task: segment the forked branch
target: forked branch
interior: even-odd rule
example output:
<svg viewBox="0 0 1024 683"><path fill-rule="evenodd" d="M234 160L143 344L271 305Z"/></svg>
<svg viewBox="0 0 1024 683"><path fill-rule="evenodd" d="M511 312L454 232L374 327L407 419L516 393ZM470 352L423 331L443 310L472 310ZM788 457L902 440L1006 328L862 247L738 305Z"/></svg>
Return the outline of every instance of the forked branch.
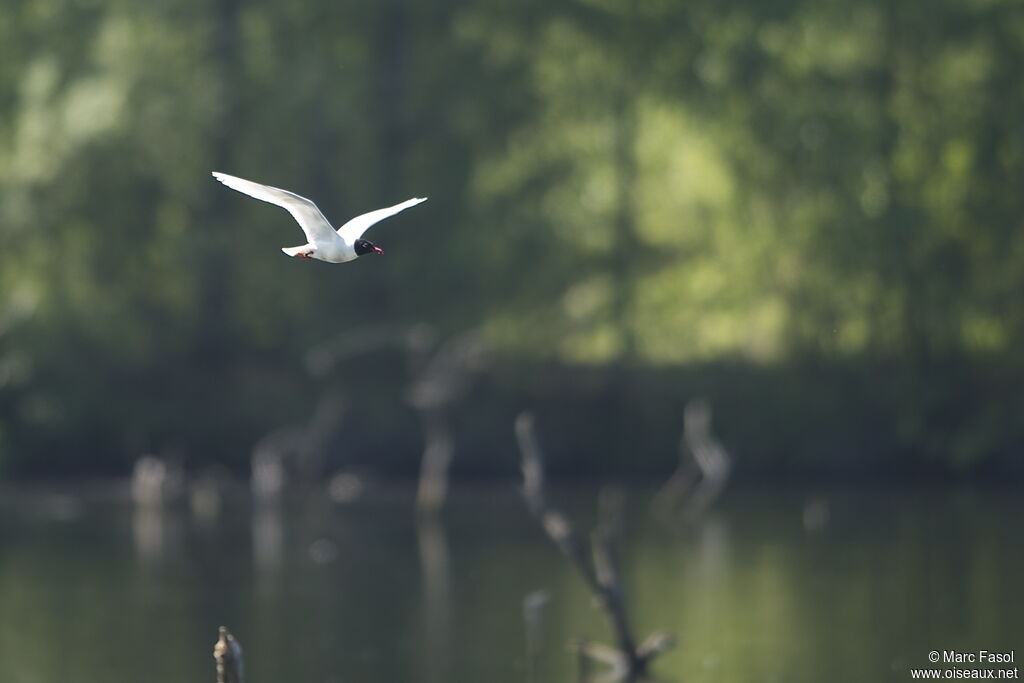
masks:
<svg viewBox="0 0 1024 683"><path fill-rule="evenodd" d="M638 648L630 626L614 545L613 524L603 522L594 533L588 551L569 520L564 514L548 506L546 500L543 456L536 433L533 416L529 413L522 413L516 419L515 430L521 454L521 465L524 479L522 492L529 512L541 523L545 531L562 553L579 572L586 582L597 602L609 618L618 645L615 649L588 643L575 648L582 654L608 664L624 678L642 676L647 672L649 661L671 646L672 639L668 635L658 633L648 637Z"/></svg>
<svg viewBox="0 0 1024 683"><path fill-rule="evenodd" d="M656 511L667 517L671 515L682 505L682 514L684 519L692 520L701 516L719 496L727 483L732 470L732 460L729 453L710 431L711 409L707 401L699 398L688 403L684 409L683 420L684 425L679 444L679 463L675 471L662 487L655 498L654 507Z"/></svg>

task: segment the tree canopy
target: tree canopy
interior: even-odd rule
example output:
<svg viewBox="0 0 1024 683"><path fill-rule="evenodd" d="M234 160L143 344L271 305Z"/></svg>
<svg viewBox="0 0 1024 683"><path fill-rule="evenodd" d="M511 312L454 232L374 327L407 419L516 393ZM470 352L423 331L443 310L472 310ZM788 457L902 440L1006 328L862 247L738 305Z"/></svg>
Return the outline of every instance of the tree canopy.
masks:
<svg viewBox="0 0 1024 683"><path fill-rule="evenodd" d="M313 400L303 362L310 347L354 329L431 323L442 337L478 329L501 367L625 368L647 377L710 367L735 396L751 388L723 367L787 374L795 367L834 367L829 394L863 398L834 408L855 424L876 400L890 401L893 440L971 462L1019 451L1024 439L1012 416L1024 403L1015 383L1024 362L1023 94L1016 81L1024 60L1024 11L1011 0L865 2L590 0L560 2L320 2L10 0L0 36L0 472L118 470L142 451L174 443L203 459L235 460L262 430L305 414ZM228 192L209 177L218 169L311 196L333 222L417 195L431 201L373 229L388 254L337 268L288 260L278 250L299 236L287 213ZM401 414L402 371L382 371L366 399ZM352 361L344 382L371 373L362 363L402 364L400 356ZM876 385L853 367L905 379ZM517 391L497 381L491 392L512 403ZM665 394L680 400L695 389L680 385Z"/></svg>

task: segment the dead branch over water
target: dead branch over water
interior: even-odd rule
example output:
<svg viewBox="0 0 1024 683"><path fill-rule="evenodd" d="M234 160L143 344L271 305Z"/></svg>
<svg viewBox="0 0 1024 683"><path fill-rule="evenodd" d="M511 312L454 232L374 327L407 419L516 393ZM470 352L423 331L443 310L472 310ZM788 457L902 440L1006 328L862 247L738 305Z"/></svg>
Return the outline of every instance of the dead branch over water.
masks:
<svg viewBox="0 0 1024 683"><path fill-rule="evenodd" d="M451 428L450 411L466 394L486 361L486 349L479 332L472 330L442 340L436 329L428 323L408 326L369 326L342 334L311 349L306 356L306 368L312 377L324 379L343 361L384 349L404 350L409 377L404 399L418 412L424 444L417 497L417 509L428 512L442 508L447 496L449 468L455 454L455 436ZM297 469L300 476L308 482L323 474L323 462L330 438L335 434L347 410L347 403L341 395L329 390L323 394L307 425L295 425L270 432L259 441L253 451L253 492L260 500L272 500L280 495L289 469ZM286 467L286 462L295 462L294 466Z"/></svg>
<svg viewBox="0 0 1024 683"><path fill-rule="evenodd" d="M407 342L412 378L406 399L420 414L425 443L417 497L417 509L428 512L439 509L446 499L448 483L448 470L455 452L454 439L449 424L448 413L453 403L465 395L475 375L483 366L485 350L482 341L476 332L468 332L441 343L432 354L428 353L431 344L411 333Z"/></svg>
<svg viewBox="0 0 1024 683"><path fill-rule="evenodd" d="M679 444L679 465L655 497L653 509L662 516L669 516L681 509L682 519L689 520L697 518L719 497L731 474L732 464L730 454L711 432L711 408L706 400L698 399L689 402L684 409L683 420L684 427Z"/></svg>
<svg viewBox="0 0 1024 683"><path fill-rule="evenodd" d="M597 602L609 618L615 634L617 649L586 642L576 644L577 652L607 664L622 677L634 677L646 675L650 661L673 645L672 637L661 633L652 634L638 647L629 622L614 541L620 517L618 511L622 506L605 501L602 507L602 518L592 536L589 551L566 516L548 506L546 501L543 456L537 436L532 413L521 413L515 421L515 431L520 450L524 481L522 491L528 510L542 525L546 533L585 580Z"/></svg>
<svg viewBox="0 0 1024 683"><path fill-rule="evenodd" d="M405 327L379 326L347 333L310 351L307 358L307 367L315 376L323 376L344 359L388 347L402 349L406 353L409 376L405 399L419 414L424 443L417 499L418 510L427 512L439 509L446 499L448 486L448 471L455 453L455 439L450 426L449 411L468 391L476 375L484 367L486 350L481 337L474 329L441 341L434 326L424 324Z"/></svg>

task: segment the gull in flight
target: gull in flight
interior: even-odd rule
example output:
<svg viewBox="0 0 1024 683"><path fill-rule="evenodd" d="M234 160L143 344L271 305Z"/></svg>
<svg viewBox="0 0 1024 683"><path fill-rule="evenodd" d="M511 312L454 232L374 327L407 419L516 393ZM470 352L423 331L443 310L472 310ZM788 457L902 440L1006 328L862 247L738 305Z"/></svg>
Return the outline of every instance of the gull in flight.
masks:
<svg viewBox="0 0 1024 683"><path fill-rule="evenodd" d="M308 260L315 259L332 263L348 262L368 253L382 254L384 250L362 237L366 230L378 222L425 201L427 198L413 198L393 206L373 211L354 217L336 230L332 226L312 201L289 191L257 183L219 172L211 173L218 181L239 192L286 209L298 223L309 241L301 246L281 248L283 252L290 256Z"/></svg>

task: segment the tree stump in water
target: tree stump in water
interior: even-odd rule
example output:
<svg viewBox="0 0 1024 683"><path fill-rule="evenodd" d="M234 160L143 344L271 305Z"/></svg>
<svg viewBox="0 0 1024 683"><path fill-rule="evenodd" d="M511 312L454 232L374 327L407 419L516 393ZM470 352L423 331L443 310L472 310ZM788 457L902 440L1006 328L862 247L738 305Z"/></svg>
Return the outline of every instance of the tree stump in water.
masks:
<svg viewBox="0 0 1024 683"><path fill-rule="evenodd" d="M238 642L226 627L220 626L219 631L219 637L214 647L213 653L216 663L217 683L244 683L244 665L242 649Z"/></svg>

